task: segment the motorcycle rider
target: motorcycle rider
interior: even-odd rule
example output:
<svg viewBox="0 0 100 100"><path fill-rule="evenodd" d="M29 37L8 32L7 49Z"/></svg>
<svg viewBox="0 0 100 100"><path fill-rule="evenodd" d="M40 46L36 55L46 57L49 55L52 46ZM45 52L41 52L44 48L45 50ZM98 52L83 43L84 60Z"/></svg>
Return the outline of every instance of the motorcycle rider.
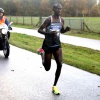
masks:
<svg viewBox="0 0 100 100"><path fill-rule="evenodd" d="M12 31L12 28L9 24L9 22L7 18L4 14L4 9L2 8L0 8L0 25L4 23L7 25L10 31L11 29ZM7 35L8 33L8 40L10 37L10 32L8 30ZM10 26L8 26L8 25L9 25Z"/></svg>

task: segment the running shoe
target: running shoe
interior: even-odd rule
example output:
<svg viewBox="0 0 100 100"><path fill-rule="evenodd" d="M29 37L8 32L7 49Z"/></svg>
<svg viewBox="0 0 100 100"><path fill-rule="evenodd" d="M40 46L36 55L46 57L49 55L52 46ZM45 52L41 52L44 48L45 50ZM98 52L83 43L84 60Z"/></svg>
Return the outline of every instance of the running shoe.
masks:
<svg viewBox="0 0 100 100"><path fill-rule="evenodd" d="M53 86L52 88L52 92L57 95L60 95L60 92L56 86Z"/></svg>
<svg viewBox="0 0 100 100"><path fill-rule="evenodd" d="M41 47L39 50L38 48L38 54L40 54L44 53L44 51Z"/></svg>

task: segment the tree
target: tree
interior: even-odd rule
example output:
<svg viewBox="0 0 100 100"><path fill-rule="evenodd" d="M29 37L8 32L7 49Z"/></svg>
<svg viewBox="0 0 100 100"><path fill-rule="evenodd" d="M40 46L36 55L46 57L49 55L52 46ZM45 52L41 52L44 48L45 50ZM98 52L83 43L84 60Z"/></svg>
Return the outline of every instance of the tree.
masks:
<svg viewBox="0 0 100 100"><path fill-rule="evenodd" d="M96 3L93 7L92 5L91 11L91 15L94 16L98 16L99 15L99 11L98 6Z"/></svg>
<svg viewBox="0 0 100 100"><path fill-rule="evenodd" d="M12 0L6 0L5 3L5 13L8 15L15 15L16 13L16 6Z"/></svg>
<svg viewBox="0 0 100 100"><path fill-rule="evenodd" d="M73 16L79 16L81 13L80 14L81 10L81 1L79 0L69 0L69 4L68 8L69 6L70 15Z"/></svg>
<svg viewBox="0 0 100 100"><path fill-rule="evenodd" d="M41 4L42 0L33 0L36 10L35 10L38 16L41 16Z"/></svg>
<svg viewBox="0 0 100 100"><path fill-rule="evenodd" d="M96 4L97 0L88 0L87 2L88 10L88 14L90 17L91 13L91 8Z"/></svg>
<svg viewBox="0 0 100 100"><path fill-rule="evenodd" d="M86 15L91 16L93 15L94 17L94 13L96 15L100 15L100 1L97 6L96 5L97 0L0 0L0 7L2 7L5 11L6 14L11 15L18 15L33 16L31 15L36 16L47 16L51 13L52 5L56 2L60 3L60 5L61 3L63 7L62 12L62 16L88 16ZM95 10L98 9L98 11ZM98 0L99 2L100 0Z"/></svg>
<svg viewBox="0 0 100 100"><path fill-rule="evenodd" d="M62 5L63 7L62 12L62 16L71 16L70 5L70 0L62 0Z"/></svg>
<svg viewBox="0 0 100 100"><path fill-rule="evenodd" d="M0 8L4 8L4 1L2 0L0 0Z"/></svg>
<svg viewBox="0 0 100 100"><path fill-rule="evenodd" d="M88 7L87 4L88 0L82 0L81 3L82 7L81 5L81 9L82 15L83 17L87 15L88 11Z"/></svg>
<svg viewBox="0 0 100 100"><path fill-rule="evenodd" d="M98 14L100 17L100 0L99 0L98 5Z"/></svg>
<svg viewBox="0 0 100 100"><path fill-rule="evenodd" d="M52 12L52 10L49 4L49 0L42 0L41 4L41 8L42 12L41 11L42 15L43 16L49 16Z"/></svg>
<svg viewBox="0 0 100 100"><path fill-rule="evenodd" d="M53 7L51 6L55 3L59 3L62 4L62 0L49 0L49 3L51 7Z"/></svg>

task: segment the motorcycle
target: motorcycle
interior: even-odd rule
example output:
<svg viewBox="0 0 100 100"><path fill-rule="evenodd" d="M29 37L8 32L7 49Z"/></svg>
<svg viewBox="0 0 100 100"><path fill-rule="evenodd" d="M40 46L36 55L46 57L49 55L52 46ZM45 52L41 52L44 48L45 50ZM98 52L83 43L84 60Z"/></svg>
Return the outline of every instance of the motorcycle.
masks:
<svg viewBox="0 0 100 100"><path fill-rule="evenodd" d="M4 53L5 58L9 58L8 57L10 53L10 47L8 39L9 35L8 37L8 33L10 30L9 26L14 22L10 22L10 24L8 26L5 24L4 23L0 25L0 50L3 50L3 55Z"/></svg>

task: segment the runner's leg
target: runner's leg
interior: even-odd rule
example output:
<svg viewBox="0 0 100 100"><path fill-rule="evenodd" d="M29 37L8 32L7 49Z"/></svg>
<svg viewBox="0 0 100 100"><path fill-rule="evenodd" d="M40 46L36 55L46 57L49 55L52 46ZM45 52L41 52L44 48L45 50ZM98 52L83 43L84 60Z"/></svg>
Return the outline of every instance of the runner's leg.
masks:
<svg viewBox="0 0 100 100"><path fill-rule="evenodd" d="M56 86L58 80L61 72L62 64L62 49L60 47L59 50L58 50L53 53L55 60L57 64L57 67L55 75L54 86Z"/></svg>
<svg viewBox="0 0 100 100"><path fill-rule="evenodd" d="M49 71L51 67L51 63L52 53L45 53L44 56L44 60L43 65L46 71Z"/></svg>

